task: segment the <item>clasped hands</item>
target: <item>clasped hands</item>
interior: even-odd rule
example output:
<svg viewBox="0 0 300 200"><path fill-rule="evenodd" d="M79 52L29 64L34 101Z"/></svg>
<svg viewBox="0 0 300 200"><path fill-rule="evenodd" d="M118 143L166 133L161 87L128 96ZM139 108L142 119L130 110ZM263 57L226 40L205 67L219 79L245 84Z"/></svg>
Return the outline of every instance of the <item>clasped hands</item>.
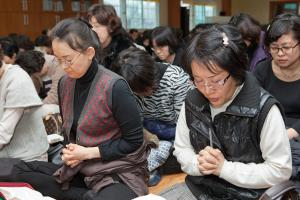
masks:
<svg viewBox="0 0 300 200"><path fill-rule="evenodd" d="M62 157L61 157L65 164L72 168L76 166L84 160L85 160L85 150L86 148L82 146L76 144L70 143L71 144L67 144L65 148L62 151Z"/></svg>
<svg viewBox="0 0 300 200"><path fill-rule="evenodd" d="M218 176L219 176L225 159L223 154L219 149L215 149L209 146L206 146L204 149L199 152L198 157L198 167L200 172L204 175L208 175L212 174Z"/></svg>

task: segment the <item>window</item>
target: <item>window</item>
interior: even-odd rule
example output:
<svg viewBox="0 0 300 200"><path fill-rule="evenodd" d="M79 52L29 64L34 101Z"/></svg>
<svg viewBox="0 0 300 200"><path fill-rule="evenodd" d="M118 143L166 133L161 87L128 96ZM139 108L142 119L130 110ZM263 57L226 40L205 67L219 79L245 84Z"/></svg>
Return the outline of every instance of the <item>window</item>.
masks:
<svg viewBox="0 0 300 200"><path fill-rule="evenodd" d="M129 28L146 29L150 29L155 27L159 25L159 1L157 0L104 0L104 3L107 4L113 5L115 8L122 21L124 28L131 29Z"/></svg>
<svg viewBox="0 0 300 200"><path fill-rule="evenodd" d="M193 5L195 6L191 6L190 13L190 29L191 29L196 26L196 25L200 23L204 24L208 22L207 21L206 18L209 17L216 16L216 6L212 5Z"/></svg>
<svg viewBox="0 0 300 200"><path fill-rule="evenodd" d="M197 1L183 0L181 2L181 6L187 7L189 10L189 26L190 30L194 28L197 24L201 23L204 24L208 22L207 17L212 17L217 15L217 8L216 1L211 1L207 3L208 2L200 3L194 3Z"/></svg>

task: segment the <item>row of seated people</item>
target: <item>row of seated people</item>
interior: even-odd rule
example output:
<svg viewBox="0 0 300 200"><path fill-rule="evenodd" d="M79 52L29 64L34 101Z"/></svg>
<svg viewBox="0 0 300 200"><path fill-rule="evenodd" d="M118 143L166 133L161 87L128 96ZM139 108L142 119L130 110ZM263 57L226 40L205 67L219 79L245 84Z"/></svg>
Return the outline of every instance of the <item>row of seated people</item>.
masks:
<svg viewBox="0 0 300 200"><path fill-rule="evenodd" d="M45 135L41 130L30 132L39 133L39 137L27 138L22 133L28 132L22 126L33 124L25 114L31 115L43 104L33 95L32 84L24 72L18 67L1 63L1 80L6 84L1 84L4 103L3 108L4 131L11 130L3 139L2 146L3 157L20 158L25 161L15 164L7 180L27 182L43 194L59 199L130 199L147 194L147 174L162 165L166 160L174 142L174 154L179 162L183 171L188 174L186 181L193 195L198 199L214 199L218 198L241 199L257 199L265 189L290 178L292 166L291 153L288 136L297 137L297 128L290 124L287 129L282 117L283 111L279 102L260 87L252 75L248 72L246 45L238 30L228 25L217 25L201 32L191 40L184 52L183 66L187 66L185 73L182 68L167 64L155 63L150 55L143 51L132 48L121 52L109 66L115 73L97 64L101 55L98 37L88 23L81 20L67 19L56 25L51 31L51 35L54 54L67 75L61 79L58 89L59 103L64 123L63 127L66 147L62 150L63 167L47 162ZM269 45L274 65L271 69L276 69L285 76L289 71L283 72L286 66L294 65L299 58L299 53L295 29L300 25L298 16L284 15L276 18L267 32L266 38L271 38ZM147 157L152 142L144 139L143 127L159 137L158 148L152 149ZM286 30L274 37L272 31L277 31L276 26L295 20L293 25L286 26ZM221 186L217 194L212 188L217 185ZM136 100L142 109L143 123ZM29 98L22 94L27 87ZM195 88L186 72L192 76ZM30 104L28 99L37 101ZM42 122L36 118L33 122Z"/></svg>

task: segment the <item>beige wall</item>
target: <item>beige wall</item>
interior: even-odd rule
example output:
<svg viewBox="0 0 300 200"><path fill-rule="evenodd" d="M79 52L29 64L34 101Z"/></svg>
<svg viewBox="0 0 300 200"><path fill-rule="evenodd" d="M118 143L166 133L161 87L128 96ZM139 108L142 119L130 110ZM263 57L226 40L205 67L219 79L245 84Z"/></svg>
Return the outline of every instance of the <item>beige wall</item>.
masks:
<svg viewBox="0 0 300 200"><path fill-rule="evenodd" d="M280 1L278 0L232 0L231 5L232 5L231 14L234 15L241 12L249 14L259 21L262 24L267 24L269 21L269 10L270 2L273 1Z"/></svg>
<svg viewBox="0 0 300 200"><path fill-rule="evenodd" d="M168 0L160 0L159 9L160 9L159 13L160 17L160 21L159 21L161 26L167 26L168 24Z"/></svg>
<svg viewBox="0 0 300 200"><path fill-rule="evenodd" d="M261 24L265 24L269 22L269 4L270 0L232 0L231 5L231 14L234 15L241 12L246 13L252 16L260 22Z"/></svg>

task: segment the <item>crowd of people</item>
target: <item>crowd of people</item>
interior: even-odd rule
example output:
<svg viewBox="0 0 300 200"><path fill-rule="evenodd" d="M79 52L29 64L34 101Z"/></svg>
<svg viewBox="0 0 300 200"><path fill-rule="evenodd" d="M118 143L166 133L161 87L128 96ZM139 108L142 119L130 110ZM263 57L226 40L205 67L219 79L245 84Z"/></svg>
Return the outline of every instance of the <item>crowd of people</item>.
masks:
<svg viewBox="0 0 300 200"><path fill-rule="evenodd" d="M0 175L0 182L26 182L43 195L62 200L84 199L129 200L148 194L148 187L157 185L163 175L182 172L186 173L185 184L191 200L213 200L220 199L251 200L258 199L268 188L292 179L300 192L300 160L300 95L297 91L300 86L300 16L289 13L278 15L270 23L267 30L263 30L260 23L251 16L243 13L233 16L227 24L198 25L183 39L179 30L166 26L144 31L141 35L136 28L126 32L113 5L94 4L89 9L86 18L71 18L60 21L47 33L38 36L34 43L28 36L15 34L0 38L0 168L7 168ZM43 120L48 104L58 107L63 121L61 134L65 137L59 152L62 165L48 160L49 145ZM183 195L175 190L171 197Z"/></svg>

